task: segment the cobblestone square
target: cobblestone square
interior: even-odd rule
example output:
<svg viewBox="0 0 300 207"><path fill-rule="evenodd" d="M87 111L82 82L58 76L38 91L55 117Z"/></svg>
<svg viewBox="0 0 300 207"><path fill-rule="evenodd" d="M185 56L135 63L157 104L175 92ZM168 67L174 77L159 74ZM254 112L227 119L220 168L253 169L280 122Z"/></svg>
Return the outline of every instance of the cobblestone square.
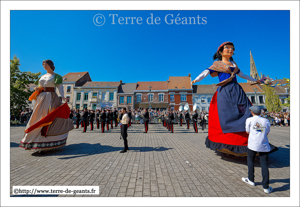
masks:
<svg viewBox="0 0 300 207"><path fill-rule="evenodd" d="M100 197L290 197L290 127L272 127L269 136L269 142L278 147L278 151L269 155L270 186L275 190L270 194L263 193L261 171L258 158L255 164L255 178L256 186L250 186L244 183L241 178L247 176L247 162L246 157L239 157L215 152L207 148L204 143L208 133L207 128L203 131L199 128L199 133L194 133L192 126L189 130L184 126L174 125L174 134L170 133L161 124L150 124L148 133L143 133L144 125L132 125L128 130L129 151L123 154L119 153L123 147L123 140L120 140L120 131L119 127L100 133L100 129L88 130L83 134L81 128L70 131L66 147L46 152L42 154L26 151L18 146L26 127L11 127L10 148L10 176L11 191L13 186L99 186Z"/></svg>

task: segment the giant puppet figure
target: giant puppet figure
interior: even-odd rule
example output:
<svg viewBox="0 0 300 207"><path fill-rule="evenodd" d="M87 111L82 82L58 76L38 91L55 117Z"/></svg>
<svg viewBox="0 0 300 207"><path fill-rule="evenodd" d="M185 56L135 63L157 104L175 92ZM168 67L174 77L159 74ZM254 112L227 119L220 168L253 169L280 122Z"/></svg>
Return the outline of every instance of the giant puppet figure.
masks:
<svg viewBox="0 0 300 207"><path fill-rule="evenodd" d="M69 118L70 110L67 103L62 104L61 99L57 95L54 88L58 88L60 94L63 100L66 102L66 98L64 96L62 81L62 77L54 72L54 63L50 60L43 60L43 66L47 73L41 77L35 84L39 86L35 88L35 91L29 99L30 101L35 100L33 112L29 121L25 129L25 133L23 139L21 140L20 147L24 148L27 150L34 150L39 152L64 146L66 142L68 136L68 132L74 128L73 121Z"/></svg>
<svg viewBox="0 0 300 207"><path fill-rule="evenodd" d="M200 81L208 75L219 78L218 88L214 95L210 104L209 113L208 136L206 139L206 146L213 150L217 150L231 154L242 154L246 156L248 139L248 135L245 131L245 125L246 119L250 117L251 115L249 108L252 105L241 86L238 84L236 75L244 79L256 82L257 83L261 83L260 81L242 73L242 72L232 58L235 49L233 42L225 42L219 46L213 58L215 61L212 66L203 71L191 84Z"/></svg>

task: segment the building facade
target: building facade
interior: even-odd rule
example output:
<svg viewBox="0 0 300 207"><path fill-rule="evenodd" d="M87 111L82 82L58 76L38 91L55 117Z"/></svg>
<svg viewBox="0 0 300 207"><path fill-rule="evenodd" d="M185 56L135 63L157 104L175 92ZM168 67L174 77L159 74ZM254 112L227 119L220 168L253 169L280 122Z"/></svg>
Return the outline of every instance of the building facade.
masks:
<svg viewBox="0 0 300 207"><path fill-rule="evenodd" d="M73 104L73 108L79 109L81 110L85 108L92 110L101 109L116 108L117 106L117 94L118 88L121 82L95 82L87 81L83 86L79 87L74 87Z"/></svg>
<svg viewBox="0 0 300 207"><path fill-rule="evenodd" d="M169 77L168 86L169 105L169 109L177 111L177 109L178 111L180 106L184 107L184 105L188 104L190 108L190 110L193 110L193 100L192 98L193 90L190 84L191 82L191 77L189 73L189 76L175 77Z"/></svg>
<svg viewBox="0 0 300 207"><path fill-rule="evenodd" d="M196 108L200 111L209 112L209 107L213 96L217 89L216 84L211 84L213 85L193 85L193 103L198 107Z"/></svg>
<svg viewBox="0 0 300 207"><path fill-rule="evenodd" d="M75 105L74 104L74 88L77 87L83 86L87 81L92 81L88 72L77 72L75 73L69 73L63 76L64 93L66 98L68 99L68 104L71 109L74 109Z"/></svg>
<svg viewBox="0 0 300 207"><path fill-rule="evenodd" d="M127 110L131 110L134 109L134 92L137 86L137 83L122 83L121 81L121 83L118 90L117 99L117 104L118 110L120 110L125 107Z"/></svg>
<svg viewBox="0 0 300 207"><path fill-rule="evenodd" d="M135 96L134 101L134 107L135 109L142 108L150 108L158 110L163 110L167 109L169 105L168 88L168 82L166 81L155 81L153 82L137 82L137 87L134 91Z"/></svg>

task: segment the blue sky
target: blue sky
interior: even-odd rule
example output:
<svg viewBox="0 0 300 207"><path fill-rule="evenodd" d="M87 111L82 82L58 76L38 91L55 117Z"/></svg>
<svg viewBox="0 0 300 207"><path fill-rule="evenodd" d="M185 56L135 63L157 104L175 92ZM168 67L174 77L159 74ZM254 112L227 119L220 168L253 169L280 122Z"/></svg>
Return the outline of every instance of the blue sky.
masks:
<svg viewBox="0 0 300 207"><path fill-rule="evenodd" d="M93 81L117 81L121 80L128 83L142 81L165 81L170 76L187 76L190 72L193 80L202 72L213 63L212 57L220 44L226 41L233 41L236 49L233 57L241 70L246 74L250 75L250 48L258 71L273 78L290 78L290 11L249 11L245 10L237 11L157 11L58 11L11 11L11 49L10 54L11 60L15 54L21 61L20 71L45 72L41 64L44 59L52 59L56 67L55 72L61 75L65 75L69 72L79 72L88 71ZM115 24L112 24L112 18L109 14L116 14L120 17L141 17L140 24L119 24L115 18ZM193 17L197 20L198 15L201 23L207 24L190 24L186 25L180 24L184 17ZM93 17L97 14L102 14L106 20L104 26L96 26L93 21ZM161 19L160 24L149 25L146 20L151 14ZM197 84L210 84L218 82L217 78L213 78L209 76ZM166 14L168 23L177 16L181 18L175 25L175 20L170 25L165 22ZM247 82L245 80L238 78L239 82ZM205 16L205 21L201 20Z"/></svg>

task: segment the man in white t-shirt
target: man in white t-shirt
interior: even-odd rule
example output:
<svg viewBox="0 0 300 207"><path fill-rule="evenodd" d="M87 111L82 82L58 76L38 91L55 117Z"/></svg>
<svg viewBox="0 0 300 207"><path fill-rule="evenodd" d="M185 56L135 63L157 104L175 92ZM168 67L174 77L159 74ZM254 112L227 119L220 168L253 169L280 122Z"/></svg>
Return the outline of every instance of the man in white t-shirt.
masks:
<svg viewBox="0 0 300 207"><path fill-rule="evenodd" d="M269 186L269 180L268 159L268 155L271 150L267 135L269 134L270 130L270 125L269 120L260 116L261 109L257 106L252 106L249 108L253 117L248 118L246 121L246 131L249 135L248 140L247 159L248 171L248 178L242 178L243 181L255 187L254 178L254 160L257 153L259 153L261 167L262 169L262 176L263 178L262 183L265 193L269 193L274 190Z"/></svg>

